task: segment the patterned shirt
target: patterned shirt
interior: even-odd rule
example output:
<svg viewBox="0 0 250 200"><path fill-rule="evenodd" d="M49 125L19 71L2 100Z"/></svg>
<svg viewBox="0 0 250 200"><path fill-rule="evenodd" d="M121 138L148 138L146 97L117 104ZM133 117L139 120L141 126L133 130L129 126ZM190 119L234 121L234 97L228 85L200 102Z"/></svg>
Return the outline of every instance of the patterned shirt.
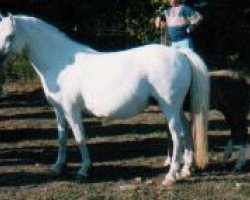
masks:
<svg viewBox="0 0 250 200"><path fill-rule="evenodd" d="M167 25L167 29L166 30L169 37L171 41L176 42L184 39L188 37L188 33L192 32L197 26L202 19L202 17L198 12L187 6L183 5L182 6L176 7L171 7L166 10L162 12L160 16L161 20L166 21Z"/></svg>

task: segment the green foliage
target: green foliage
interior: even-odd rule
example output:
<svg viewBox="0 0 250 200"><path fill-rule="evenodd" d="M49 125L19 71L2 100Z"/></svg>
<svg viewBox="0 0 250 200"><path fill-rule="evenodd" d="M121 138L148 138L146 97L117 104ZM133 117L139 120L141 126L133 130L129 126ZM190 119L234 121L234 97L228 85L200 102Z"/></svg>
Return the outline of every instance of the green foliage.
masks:
<svg viewBox="0 0 250 200"><path fill-rule="evenodd" d="M38 1L28 0L26 5L17 0L13 0L11 4L14 13L19 13L37 16L57 27L74 39L80 42L87 44L100 51L110 51L133 47L143 44L155 43L159 43L160 33L154 26L154 21L159 12L164 9L167 5L165 0L108 0L104 1L96 0L73 0L75 1L64 0ZM196 51L204 58L210 69L218 69L227 68L248 70L250 64L249 51L250 47L249 42L250 29L248 23L250 14L249 10L250 6L244 2L244 7L235 0L230 1L186 0L187 5L194 5L194 3L207 2L207 6L196 8L203 14L204 20L200 27L193 34L194 42ZM17 79L21 78L26 79L29 77L34 77L34 72L30 68L25 59L19 58L11 64L11 66L6 71L7 76L11 79ZM0 3L2 9L6 12L12 12L7 5L7 3Z"/></svg>
<svg viewBox="0 0 250 200"><path fill-rule="evenodd" d="M34 79L37 77L35 72L31 65L25 56L17 55L12 61L8 62L8 64L5 69L4 68L2 73L5 81L9 81L24 80L29 80Z"/></svg>

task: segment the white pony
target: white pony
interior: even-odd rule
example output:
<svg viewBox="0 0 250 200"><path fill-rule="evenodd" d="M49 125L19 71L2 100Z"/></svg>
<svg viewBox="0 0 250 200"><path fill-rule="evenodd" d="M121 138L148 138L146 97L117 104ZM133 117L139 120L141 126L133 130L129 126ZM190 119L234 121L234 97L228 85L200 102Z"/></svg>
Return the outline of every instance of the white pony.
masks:
<svg viewBox="0 0 250 200"><path fill-rule="evenodd" d="M67 138L66 123L67 121L72 130L82 156L82 164L77 176L88 177L88 170L91 165L84 130L81 119L81 111L87 111L99 117L123 118L132 116L143 110L147 104L149 97L154 97L158 102L167 120L173 143L173 154L170 169L163 182L164 185L170 185L177 179L179 171L183 175L190 175L189 169L192 163L193 150L190 135L182 109L182 105L187 92L191 87L192 117L192 130L195 141L194 149L197 164L200 168L204 168L208 161L206 128L207 129L206 117L209 107L209 80L206 66L199 56L190 50L177 51L162 45L149 45L118 52L108 53L98 52L87 46L74 42L58 30L45 22L33 17L17 15L10 15L1 19L0 26L0 58L7 58L11 54L24 52L40 77L46 97L54 108L57 117L58 127L58 140L59 144L58 157L52 168L55 174L60 174L66 161L66 144ZM181 170L181 161L183 141L185 137L184 164Z"/></svg>

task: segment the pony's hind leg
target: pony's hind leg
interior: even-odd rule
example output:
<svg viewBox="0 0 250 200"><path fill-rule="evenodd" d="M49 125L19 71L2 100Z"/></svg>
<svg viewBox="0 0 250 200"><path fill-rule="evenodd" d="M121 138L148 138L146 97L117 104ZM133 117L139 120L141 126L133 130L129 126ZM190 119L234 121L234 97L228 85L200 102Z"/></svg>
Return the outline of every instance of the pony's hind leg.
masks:
<svg viewBox="0 0 250 200"><path fill-rule="evenodd" d="M68 111L66 111L65 115L68 122L72 130L74 136L79 148L81 155L82 160L81 167L78 171L77 174L77 178L80 182L83 179L88 177L89 173L89 169L91 165L91 163L87 146L87 142L84 129L82 124L81 111L79 108L73 108Z"/></svg>
<svg viewBox="0 0 250 200"><path fill-rule="evenodd" d="M61 174L66 162L66 145L68 136L67 133L67 129L66 120L63 113L59 108L56 107L54 108L57 120L58 128L58 146L59 144L58 150L58 154L56 162L52 165L51 169L54 174L57 175Z"/></svg>
<svg viewBox="0 0 250 200"><path fill-rule="evenodd" d="M181 171L181 177L184 178L189 177L191 174L190 169L193 163L193 150L192 139L191 132L190 128L189 123L184 113L182 111L181 118L183 123L184 131L184 136L185 140L184 145L184 151L183 158L184 164Z"/></svg>
<svg viewBox="0 0 250 200"><path fill-rule="evenodd" d="M171 138L168 138L172 136L171 135L170 133L167 133L167 145L168 151L167 152L167 156L163 164L163 166L167 167L171 165L172 150L172 143Z"/></svg>
<svg viewBox="0 0 250 200"><path fill-rule="evenodd" d="M183 166L181 170L180 178L186 178L190 176L191 174L191 173L190 169L193 163L193 150L191 133L190 129L189 122L186 117L184 113L182 111L181 116L181 118L183 126L184 134L184 143L179 144L181 145L181 147L180 162L183 163ZM168 166L171 164L171 160L172 152L168 151L168 154L166 159L164 163L164 166ZM168 146L169 145L168 149L170 149L170 142L168 142ZM184 153L182 151L183 149Z"/></svg>
<svg viewBox="0 0 250 200"><path fill-rule="evenodd" d="M171 165L171 156L172 154L169 149L170 147L170 142L168 142L168 153L163 165L163 166L167 167Z"/></svg>
<svg viewBox="0 0 250 200"><path fill-rule="evenodd" d="M169 171L164 180L162 183L163 185L170 186L174 183L179 176L180 164L181 157L182 153L181 152L182 140L184 136L184 132L182 123L180 118L179 111L167 110L165 106L164 107L163 112L168 121L169 129L172 137L173 143L173 152L172 159Z"/></svg>

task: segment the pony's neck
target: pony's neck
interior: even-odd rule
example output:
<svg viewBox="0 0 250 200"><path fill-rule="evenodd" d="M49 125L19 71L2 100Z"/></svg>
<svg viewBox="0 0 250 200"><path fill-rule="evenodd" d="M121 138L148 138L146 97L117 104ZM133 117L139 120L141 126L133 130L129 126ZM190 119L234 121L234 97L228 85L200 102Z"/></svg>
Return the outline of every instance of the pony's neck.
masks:
<svg viewBox="0 0 250 200"><path fill-rule="evenodd" d="M55 93L58 89L56 82L61 72L66 68L74 64L75 58L78 52L89 54L95 52L94 50L86 46L77 43L73 41L54 27L36 18L24 16L16 16L18 26L17 27L21 34L18 34L22 37L26 44L25 53L36 71L40 77L41 80L46 93Z"/></svg>
<svg viewBox="0 0 250 200"><path fill-rule="evenodd" d="M69 62L73 60L75 55L77 52L88 53L94 52L94 50L84 45L75 42L69 38L64 34L54 27L38 19L33 17L20 16L16 18L20 23L22 30L25 34L27 47L27 55L30 60L35 67L42 73L53 67L55 71L57 68L61 68L66 66Z"/></svg>

